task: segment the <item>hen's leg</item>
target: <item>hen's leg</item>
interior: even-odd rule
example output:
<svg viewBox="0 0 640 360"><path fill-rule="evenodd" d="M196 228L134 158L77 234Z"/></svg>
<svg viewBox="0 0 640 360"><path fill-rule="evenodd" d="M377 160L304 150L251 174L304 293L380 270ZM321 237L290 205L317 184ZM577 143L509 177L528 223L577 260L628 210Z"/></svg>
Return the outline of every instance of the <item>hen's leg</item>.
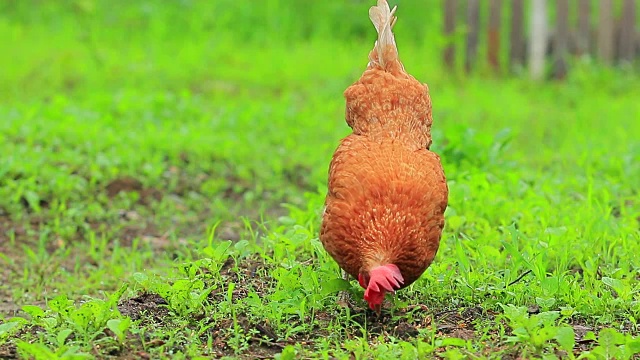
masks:
<svg viewBox="0 0 640 360"><path fill-rule="evenodd" d="M349 305L350 296L348 291L347 290L343 290L338 293L337 304L342 307L348 307ZM345 281L349 281L349 275L344 270L340 270L342 271L342 277Z"/></svg>

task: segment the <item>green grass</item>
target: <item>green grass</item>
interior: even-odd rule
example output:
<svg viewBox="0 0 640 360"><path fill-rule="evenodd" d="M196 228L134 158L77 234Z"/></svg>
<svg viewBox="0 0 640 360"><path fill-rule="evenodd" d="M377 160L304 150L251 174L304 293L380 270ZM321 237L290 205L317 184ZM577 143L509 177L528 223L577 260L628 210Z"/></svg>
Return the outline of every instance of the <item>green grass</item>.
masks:
<svg viewBox="0 0 640 360"><path fill-rule="evenodd" d="M434 108L434 151L441 154L450 189L450 202L440 252L423 277L391 300L380 318L368 311L356 282L342 283L338 267L322 248L318 235L328 164L339 139L348 134L342 91L362 73L374 37L366 16L369 3L285 7L285 2L265 1L255 8L233 2L184 2L162 7L159 2L117 3L118 13L103 2L81 1L34 3L0 3L0 52L13 55L0 58L0 297L0 358L196 358L203 356L305 358L554 358L625 359L640 351L640 160L640 78L629 70L605 69L587 61L575 63L565 82L532 83L524 79L451 74L440 67L440 14L432 9L423 32L412 32L425 9L401 2L397 28L400 53L409 72L430 86ZM352 294L350 307L338 306L336 293L345 288ZM308 26L315 13L323 20ZM217 21L221 6L230 6ZM261 10L272 15L262 20Z"/></svg>

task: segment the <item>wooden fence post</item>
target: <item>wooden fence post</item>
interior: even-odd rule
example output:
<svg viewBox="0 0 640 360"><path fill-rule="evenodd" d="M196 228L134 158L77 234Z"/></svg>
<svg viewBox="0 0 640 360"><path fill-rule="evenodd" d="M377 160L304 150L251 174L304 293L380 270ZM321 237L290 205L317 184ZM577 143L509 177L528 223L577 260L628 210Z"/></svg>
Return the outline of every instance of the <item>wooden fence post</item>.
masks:
<svg viewBox="0 0 640 360"><path fill-rule="evenodd" d="M577 54L581 56L586 55L590 53L591 24L590 21L590 0L579 0L578 5L578 21L577 44Z"/></svg>
<svg viewBox="0 0 640 360"><path fill-rule="evenodd" d="M521 66L524 65L525 59L525 50L524 27L524 13L523 0L512 0L511 16L510 47L510 66L512 70L517 66Z"/></svg>
<svg viewBox="0 0 640 360"><path fill-rule="evenodd" d="M567 54L569 31L569 0L556 0L556 34L554 46L554 75L557 79L561 79L565 77L567 73L567 60L566 58Z"/></svg>
<svg viewBox="0 0 640 360"><path fill-rule="evenodd" d="M470 72L475 63L476 59L478 42L479 20L479 5L478 0L468 0L467 17L467 23L468 27L466 41L467 39L466 47L465 68L467 72Z"/></svg>
<svg viewBox="0 0 640 360"><path fill-rule="evenodd" d="M500 26L501 18L502 0L490 0L490 14L488 32L488 62L495 72L499 72L500 68L500 63L499 59L500 51Z"/></svg>
<svg viewBox="0 0 640 360"><path fill-rule="evenodd" d="M614 31L614 26L612 8L612 0L599 0L599 7L598 39L597 43L598 49L598 56L601 61L606 64L611 64L613 60Z"/></svg>
<svg viewBox="0 0 640 360"><path fill-rule="evenodd" d="M635 14L636 16L635 0L625 0L623 4L623 10L621 20L621 25L619 41L619 57L621 61L633 61L636 51Z"/></svg>
<svg viewBox="0 0 640 360"><path fill-rule="evenodd" d="M447 45L444 50L444 63L447 68L451 69L455 68L455 44L453 40L453 36L455 32L456 20L456 14L457 4L456 0L445 0L444 31L447 43Z"/></svg>
<svg viewBox="0 0 640 360"><path fill-rule="evenodd" d="M531 38L529 44L529 62L530 76L534 79L539 79L543 77L544 73L547 38L547 19L546 0L532 0L531 17Z"/></svg>

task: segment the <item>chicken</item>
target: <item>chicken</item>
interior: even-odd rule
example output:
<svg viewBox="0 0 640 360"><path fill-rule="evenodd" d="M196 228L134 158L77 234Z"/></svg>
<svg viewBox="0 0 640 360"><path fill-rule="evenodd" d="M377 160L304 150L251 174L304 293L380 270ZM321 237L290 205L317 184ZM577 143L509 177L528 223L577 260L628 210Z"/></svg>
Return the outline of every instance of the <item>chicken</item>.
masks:
<svg viewBox="0 0 640 360"><path fill-rule="evenodd" d="M320 239L325 249L346 273L357 279L365 290L364 297L370 308L380 314L385 294L408 286L418 279L432 262L437 252L444 223L444 214L448 200L448 189L439 156L429 150L432 141L430 128L432 124L431 103L427 85L421 83L407 73L399 59L392 30L396 17L385 0L380 0L368 13L378 33L378 38L370 54L367 68L359 80L346 89L346 121L353 132L341 141L330 162L328 188L320 233Z"/></svg>

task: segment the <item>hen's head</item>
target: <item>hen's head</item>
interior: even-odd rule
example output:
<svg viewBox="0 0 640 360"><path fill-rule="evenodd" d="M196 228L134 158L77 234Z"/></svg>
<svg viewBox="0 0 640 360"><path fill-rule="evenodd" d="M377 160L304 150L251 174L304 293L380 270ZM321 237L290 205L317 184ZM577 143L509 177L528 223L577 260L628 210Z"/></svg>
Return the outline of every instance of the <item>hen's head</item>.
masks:
<svg viewBox="0 0 640 360"><path fill-rule="evenodd" d="M396 265L388 264L383 266L379 266L372 269L367 273L361 273L358 278L360 285L367 290L365 290L364 298L369 304L370 308L380 314L382 303L387 292L395 292L395 290L400 288L404 281L399 269Z"/></svg>

